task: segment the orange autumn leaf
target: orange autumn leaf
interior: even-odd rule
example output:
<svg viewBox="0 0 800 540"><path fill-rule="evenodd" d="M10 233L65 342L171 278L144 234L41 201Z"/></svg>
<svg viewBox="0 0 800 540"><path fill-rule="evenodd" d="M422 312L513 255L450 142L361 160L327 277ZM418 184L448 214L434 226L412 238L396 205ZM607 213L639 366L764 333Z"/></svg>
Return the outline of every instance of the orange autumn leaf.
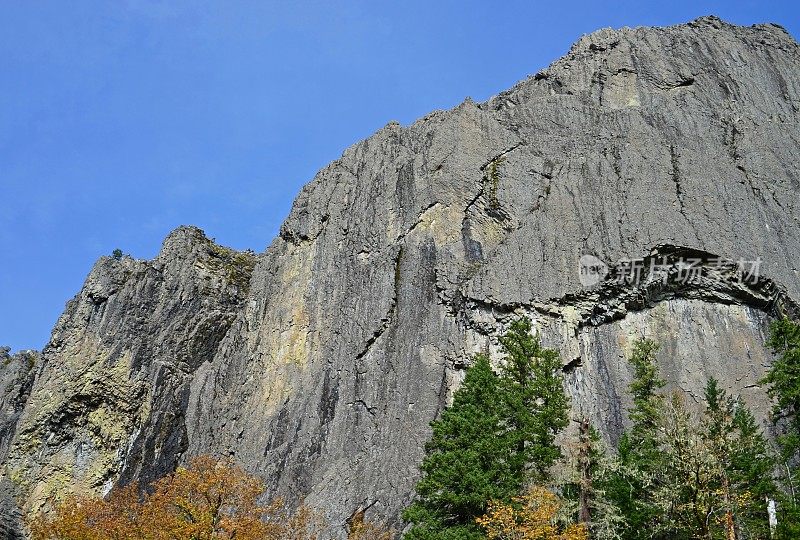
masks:
<svg viewBox="0 0 800 540"><path fill-rule="evenodd" d="M475 521L485 530L488 540L589 540L588 531L584 524L572 524L560 530L556 522L556 517L561 506L561 502L557 496L542 487L533 487L524 496L515 498L512 503L496 502L490 502L487 513Z"/></svg>
<svg viewBox="0 0 800 540"><path fill-rule="evenodd" d="M277 500L266 506L259 505L258 501L266 489L261 480L247 473L230 460L217 460L207 456L201 456L191 461L189 465L155 482L144 495L135 485L113 490L107 499L83 497L70 497L57 506L52 516L39 516L29 523L33 540L317 540L321 522L315 513L304 507L293 513L286 511L281 501Z"/></svg>

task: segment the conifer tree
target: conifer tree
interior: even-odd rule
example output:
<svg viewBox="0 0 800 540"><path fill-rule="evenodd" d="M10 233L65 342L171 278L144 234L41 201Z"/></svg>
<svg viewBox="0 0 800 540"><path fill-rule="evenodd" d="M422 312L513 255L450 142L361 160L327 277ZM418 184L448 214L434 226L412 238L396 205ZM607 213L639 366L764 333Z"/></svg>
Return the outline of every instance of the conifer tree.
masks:
<svg viewBox="0 0 800 540"><path fill-rule="evenodd" d="M484 537L475 520L485 513L489 501L507 502L521 493L527 481L548 480L549 469L561 454L554 437L567 423L568 404L561 377L561 364L557 351L541 347L539 339L531 335L531 322L526 317L514 322L500 340L505 356L499 376L493 372L487 357L479 355L467 372L462 386L455 392L452 405L432 425L433 433L421 466L422 477L417 486L418 499L404 513L404 519L413 525L405 537L411 540L466 540Z"/></svg>
<svg viewBox="0 0 800 540"><path fill-rule="evenodd" d="M608 494L612 501L617 505L629 524L622 536L625 540L637 540L651 537L651 526L658 512L652 500L655 481L661 468L663 457L659 449L658 430L664 405L664 397L659 392L666 384L659 376L654 357L659 345L652 340L644 339L634 342L633 352L629 360L634 369L634 375L629 387L633 400L633 406L629 411L631 426L622 436L618 444L618 454L621 466L618 472L612 474L608 482Z"/></svg>
<svg viewBox="0 0 800 540"><path fill-rule="evenodd" d="M779 460L780 481L783 489L783 496L779 502L778 525L781 538L800 538L800 458L800 324L785 318L772 324L770 336L767 345L778 355L762 382L768 384L768 393L775 401L773 412L773 421L778 432Z"/></svg>
<svg viewBox="0 0 800 540"><path fill-rule="evenodd" d="M549 480L549 469L561 456L561 452L555 441L556 435L568 425L568 399L563 389L562 366L558 351L542 347L539 338L531 334L531 322L526 316L513 322L508 331L499 339L506 356L501 371L501 384L507 427L506 440L511 453L512 472L517 478L527 477L535 483L546 485Z"/></svg>
<svg viewBox="0 0 800 540"><path fill-rule="evenodd" d="M629 525L622 533L623 539L666 538L766 538L769 533L765 498L775 492L770 476L774 465L767 443L752 414L740 400L730 397L712 377L705 386L705 410L697 411L687 408L683 393L675 392L668 400L661 392L664 382L659 376L654 360L657 345L648 339L636 343L630 361L634 368L634 377L630 387L634 403L629 413L631 425L619 442L620 473L611 475L609 493L621 509Z"/></svg>
<svg viewBox="0 0 800 540"><path fill-rule="evenodd" d="M659 347L655 341L648 339L635 341L633 353L628 361L634 366L634 377L629 387L633 401L633 407L629 413L631 423L630 438L645 447L641 451L656 452L656 432L660 419L664 398L659 392L666 384L660 377L655 362L655 354Z"/></svg>
<svg viewBox="0 0 800 540"><path fill-rule="evenodd" d="M423 476L417 486L418 499L404 513L404 518L414 525L404 538L411 540L479 539L483 534L474 520L484 514L489 500L506 500L517 492L521 486L521 479L511 474L508 457L500 431L501 419L501 404L498 376L493 372L487 356L479 355L467 370L463 384L455 393L452 405L443 412L442 417L432 423L433 435L425 447L426 455L421 466Z"/></svg>
<svg viewBox="0 0 800 540"><path fill-rule="evenodd" d="M767 499L775 496L775 487L771 477L775 464L767 443L753 415L740 399L735 399L719 388L718 380L709 378L704 392L706 407L702 424L702 434L713 457L718 465L717 492L722 495L725 514L726 535L735 535L738 530L750 538L766 538L769 534Z"/></svg>
<svg viewBox="0 0 800 540"><path fill-rule="evenodd" d="M684 539L726 538L717 534L723 524L723 514L726 508L722 494L717 492L720 467L700 431L697 416L687 408L684 393L674 392L665 400L659 428L659 448L661 455L658 469L654 470L650 491L647 495L649 504L655 509L647 526L652 538L661 540Z"/></svg>
<svg viewBox="0 0 800 540"><path fill-rule="evenodd" d="M662 455L661 467L654 479L653 502L658 510L651 528L657 533L656 538L716 538L725 539L768 538L769 532L765 496L772 493L770 478L772 465L766 441L758 428L752 415L740 400L729 397L714 379L709 379L705 391L706 406L701 412L687 407L684 394L675 392L665 405L659 430L659 448Z"/></svg>

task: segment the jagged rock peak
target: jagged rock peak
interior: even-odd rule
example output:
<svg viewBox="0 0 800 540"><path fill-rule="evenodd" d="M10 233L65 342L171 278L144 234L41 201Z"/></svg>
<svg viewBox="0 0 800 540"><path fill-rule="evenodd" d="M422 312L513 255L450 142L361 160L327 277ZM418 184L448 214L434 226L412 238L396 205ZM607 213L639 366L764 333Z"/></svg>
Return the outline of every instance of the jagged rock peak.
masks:
<svg viewBox="0 0 800 540"><path fill-rule="evenodd" d="M209 240L203 230L195 226L182 225L171 231L163 241L160 254L165 256L173 253L188 252L195 246L208 244Z"/></svg>

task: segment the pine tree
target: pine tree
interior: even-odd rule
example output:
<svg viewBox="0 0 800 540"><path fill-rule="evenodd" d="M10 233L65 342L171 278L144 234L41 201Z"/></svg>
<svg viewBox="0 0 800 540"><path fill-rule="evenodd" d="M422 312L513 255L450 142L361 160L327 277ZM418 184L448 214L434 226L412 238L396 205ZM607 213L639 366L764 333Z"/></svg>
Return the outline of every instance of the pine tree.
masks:
<svg viewBox="0 0 800 540"><path fill-rule="evenodd" d="M665 385L665 381L661 379L655 361L655 354L660 346L655 341L648 339L635 341L633 353L629 361L634 366L634 376L629 388L633 401L633 407L629 412L629 417L632 424L630 436L633 441L644 444L646 450L650 452L655 451L656 432L660 417L660 409L664 401L664 397L658 393Z"/></svg>
<svg viewBox="0 0 800 540"><path fill-rule="evenodd" d="M735 539L768 538L769 530L766 497L775 493L770 479L773 463L767 443L750 412L740 400L730 397L719 386L716 380L710 379L705 390L706 406L699 417L696 411L687 407L684 393L675 392L661 409L657 444L661 456L659 469L654 472L650 501L656 509L650 527L654 538L706 538Z"/></svg>
<svg viewBox="0 0 800 540"><path fill-rule="evenodd" d="M772 323L770 337L767 344L778 356L762 382L768 384L768 393L775 401L773 412L773 421L778 432L777 440L780 452L780 479L784 492L779 503L778 527L782 538L800 538L800 468L798 464L800 460L800 324L785 318Z"/></svg>
<svg viewBox="0 0 800 540"><path fill-rule="evenodd" d="M631 427L623 435L619 443L620 472L609 475L609 496L621 509L629 525L621 532L624 539L767 538L770 533L766 500L776 492L771 476L775 463L766 440L752 414L741 401L728 395L712 377L705 388L705 409L687 408L683 392L674 392L668 400L661 392L665 382L659 377L654 357L657 346L652 340L636 342L630 361L634 368L634 377L630 387L634 405L629 412Z"/></svg>
<svg viewBox="0 0 800 540"><path fill-rule="evenodd" d="M466 540L483 537L475 520L485 513L489 501L508 502L520 493L528 480L547 480L550 467L561 455L554 438L567 424L568 403L561 377L561 364L557 351L541 347L539 339L532 336L530 319L523 318L514 322L499 340L506 355L499 376L492 372L488 357L480 355L466 373L464 383L455 393L452 405L432 425L433 432L421 468L423 475L417 486L418 499L404 513L404 519L413 525L406 537L411 540Z"/></svg>
<svg viewBox="0 0 800 540"><path fill-rule="evenodd" d="M723 498L727 536L735 535L736 531L741 531L749 538L766 538L769 533L767 498L775 497L775 487L772 481L772 474L775 464L767 443L753 415L740 399L735 399L719 388L718 381L712 377L706 384L705 395L706 407L702 425L702 434L718 466L718 491Z"/></svg>
<svg viewBox="0 0 800 540"><path fill-rule="evenodd" d="M499 377L493 372L487 357L480 354L467 370L463 384L455 393L452 405L442 413L442 417L432 423L433 436L425 446L426 454L421 466L423 476L417 486L418 499L404 513L404 519L414 525L404 538L411 540L479 539L483 536L475 520L486 512L488 500L507 500L518 492L522 483L521 478L512 474L501 434L501 402Z"/></svg>
<svg viewBox="0 0 800 540"><path fill-rule="evenodd" d="M539 338L531 334L531 322L526 316L513 322L508 331L499 339L506 356L501 371L501 384L507 424L506 440L511 452L512 473L519 478L526 477L536 483L544 485L549 482L549 469L561 456L561 451L555 443L556 435L568 425L568 414L569 402L563 387L563 379L561 373L562 364L557 350L542 347Z"/></svg>
<svg viewBox="0 0 800 540"><path fill-rule="evenodd" d="M659 345L652 340L644 339L634 342L633 352L629 360L634 369L634 375L629 387L633 400L633 406L629 411L631 426L621 437L617 447L621 468L608 479L608 495L624 515L628 525L622 536L625 540L637 540L651 537L651 526L658 512L652 500L653 487L663 458L659 450L658 430L664 405L664 398L659 392L666 384L659 376L654 357Z"/></svg>
<svg viewBox="0 0 800 540"><path fill-rule="evenodd" d="M769 385L768 392L770 396L776 400L774 411L775 420L786 420L786 428L781 443L787 451L795 453L800 452L800 325L787 319L773 322L770 339L767 344L778 356L763 381Z"/></svg>

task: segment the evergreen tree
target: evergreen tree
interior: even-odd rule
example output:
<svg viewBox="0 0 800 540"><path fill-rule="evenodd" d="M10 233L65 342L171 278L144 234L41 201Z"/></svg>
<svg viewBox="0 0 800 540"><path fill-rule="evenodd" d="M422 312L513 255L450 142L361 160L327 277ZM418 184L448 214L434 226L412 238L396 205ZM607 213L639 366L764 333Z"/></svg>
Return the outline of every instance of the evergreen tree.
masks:
<svg viewBox="0 0 800 540"><path fill-rule="evenodd" d="M767 443L753 415L741 401L733 398L720 388L716 379L712 378L707 381L705 392L706 405L702 433L718 467L717 492L722 495L725 514L726 533L730 535L739 532L749 538L766 538L769 534L767 499L775 496L775 487L771 477L775 464Z"/></svg>
<svg viewBox="0 0 800 540"><path fill-rule="evenodd" d="M608 485L608 495L624 515L628 526L621 536L627 540L637 540L651 537L651 526L658 512L652 500L654 485L663 457L659 449L658 431L665 399L659 392L666 384L659 376L654 356L659 347L653 340L645 339L634 342L633 352L629 360L634 369L634 375L629 387L633 400L633 406L629 411L631 426L621 437L618 446L620 469L609 478Z"/></svg>
<svg viewBox="0 0 800 540"><path fill-rule="evenodd" d="M656 451L656 432L660 419L664 398L659 392L665 386L665 382L660 377L655 361L655 354L659 347L655 341L648 339L635 341L633 353L628 361L634 366L634 376L629 388L633 402L633 408L628 412L631 423L630 436L631 440L644 446L644 450L651 453Z"/></svg>
<svg viewBox="0 0 800 540"><path fill-rule="evenodd" d="M785 428L781 443L785 450L796 455L800 450L800 325L787 319L773 322L770 339L767 344L778 356L763 381L769 385L768 392L770 396L775 399L774 416L777 421L785 420Z"/></svg>
<svg viewBox="0 0 800 540"><path fill-rule="evenodd" d="M683 393L676 392L664 405L660 421L658 447L661 455L660 468L654 477L652 499L656 509L652 526L657 538L723 538L727 539L768 538L769 530L765 497L773 492L769 477L773 466L766 442L752 415L738 399L733 399L720 389L716 379L707 381L705 392L706 405L700 417L686 406Z"/></svg>
<svg viewBox="0 0 800 540"><path fill-rule="evenodd" d="M659 376L654 360L657 345L648 339L636 343L630 361L634 368L634 377L630 387L634 403L629 413L631 425L619 442L620 473L610 475L609 494L620 507L629 525L622 533L624 539L766 538L769 533L765 498L775 492L770 478L773 464L767 443L752 414L739 400L728 396L715 379L708 380L705 391L705 407L700 417L686 406L683 394L675 392L669 400L660 392L665 383Z"/></svg>
<svg viewBox="0 0 800 540"><path fill-rule="evenodd" d="M587 417L580 420L579 434L576 444L565 444L566 461L561 468L562 477L558 483L561 492L570 509L569 520L585 524L592 540L620 540L622 531L626 528L626 521L615 501L610 498L611 480L620 473L620 463L616 455L610 453L598 433L591 425Z"/></svg>
<svg viewBox="0 0 800 540"><path fill-rule="evenodd" d="M479 355L472 366L467 369L464 382L454 395L452 405L442 413L442 417L432 423L433 435L425 447L426 455L421 466L423 476L417 486L418 499L404 513L404 518L414 525L405 538L412 540L465 540L482 538L482 532L474 520L484 514L489 500L507 500L518 492L522 484L521 478L512 474L504 439L501 435L501 411L500 380L493 371L486 356Z"/></svg>
<svg viewBox="0 0 800 540"><path fill-rule="evenodd" d="M780 452L780 479L784 492L779 503L778 525L781 538L800 538L800 468L798 464L800 460L800 324L785 318L772 324L770 338L767 343L778 356L762 382L768 384L768 393L775 401L773 413L773 421L778 432L777 440Z"/></svg>
<svg viewBox="0 0 800 540"><path fill-rule="evenodd" d="M548 479L549 469L561 454L555 442L555 435L567 425L568 402L562 384L560 359L556 351L542 347L538 339L532 336L530 319L523 318L514 322L499 340L506 355L499 377L492 371L488 357L480 355L467 371L464 382L455 393L452 405L432 425L433 431L421 468L423 476L417 486L418 499L404 513L404 519L413 525L406 537L411 540L466 540L484 537L475 520L486 513L488 501L508 502L520 493L528 480Z"/></svg>
<svg viewBox="0 0 800 540"><path fill-rule="evenodd" d="M499 339L506 356L501 371L501 383L507 431L505 435L507 445L511 451L511 465L514 476L520 478L526 477L536 483L544 485L549 481L549 469L561 456L561 451L555 443L556 435L568 425L568 399L563 389L562 364L557 351L542 347L538 336L531 335L531 322L526 316L513 322L508 331Z"/></svg>
<svg viewBox="0 0 800 540"><path fill-rule="evenodd" d="M721 494L717 492L720 467L699 428L699 421L686 406L684 393L675 392L663 404L658 432L658 447L660 452L659 467L653 470L652 487L647 500L653 511L648 526L649 537L666 540L680 540L721 538L716 534L720 529L724 507Z"/></svg>

